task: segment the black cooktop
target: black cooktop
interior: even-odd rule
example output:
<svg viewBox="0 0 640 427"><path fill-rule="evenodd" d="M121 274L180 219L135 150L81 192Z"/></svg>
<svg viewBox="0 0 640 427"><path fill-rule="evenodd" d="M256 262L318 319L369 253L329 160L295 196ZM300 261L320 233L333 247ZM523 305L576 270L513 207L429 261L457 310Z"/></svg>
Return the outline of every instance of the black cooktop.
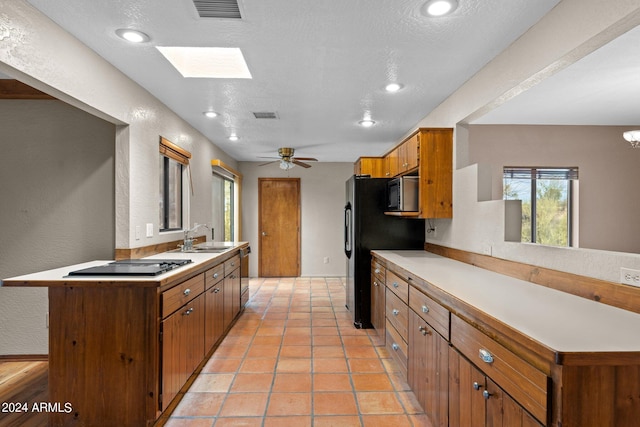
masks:
<svg viewBox="0 0 640 427"><path fill-rule="evenodd" d="M165 273L169 271L192 262L190 259L136 259L132 260L125 260L115 261L107 264L69 272L69 276L154 276Z"/></svg>

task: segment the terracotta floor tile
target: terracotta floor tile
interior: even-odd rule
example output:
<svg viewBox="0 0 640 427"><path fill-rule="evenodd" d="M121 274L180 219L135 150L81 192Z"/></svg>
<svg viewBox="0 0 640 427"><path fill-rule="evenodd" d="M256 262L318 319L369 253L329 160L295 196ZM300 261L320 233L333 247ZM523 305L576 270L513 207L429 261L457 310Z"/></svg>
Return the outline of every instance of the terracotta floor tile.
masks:
<svg viewBox="0 0 640 427"><path fill-rule="evenodd" d="M363 358L361 359L357 358L348 359L348 361L350 372L359 373L382 373L386 372L384 367L378 358L373 359Z"/></svg>
<svg viewBox="0 0 640 427"><path fill-rule="evenodd" d="M345 346L355 346L370 347L374 351L375 351L368 335L351 335L345 336L343 333L342 339ZM377 357L377 353L376 355L372 357Z"/></svg>
<svg viewBox="0 0 640 427"><path fill-rule="evenodd" d="M420 414L418 415L409 415L409 418L413 424L413 426L428 427L433 427L433 425L430 420L428 416L425 414Z"/></svg>
<svg viewBox="0 0 640 427"><path fill-rule="evenodd" d="M315 336L338 336L338 329L337 327L327 326L315 326L315 322L312 328L312 335Z"/></svg>
<svg viewBox="0 0 640 427"><path fill-rule="evenodd" d="M280 358L277 365L276 370L277 373L307 373L311 372L311 359L307 358Z"/></svg>
<svg viewBox="0 0 640 427"><path fill-rule="evenodd" d="M311 334L311 328L307 327L287 327L284 333L285 337L290 336L310 336Z"/></svg>
<svg viewBox="0 0 640 427"><path fill-rule="evenodd" d="M385 373L380 374L374 373L367 373L365 374L352 374L352 378L355 391L393 391L394 389L392 384L387 374Z"/></svg>
<svg viewBox="0 0 640 427"><path fill-rule="evenodd" d="M299 346L282 346L280 353L280 358L310 358L312 354L311 346L297 345Z"/></svg>
<svg viewBox="0 0 640 427"><path fill-rule="evenodd" d="M396 427L412 427L413 425L409 419L406 415L368 415L363 417L363 427L387 427L391 426Z"/></svg>
<svg viewBox="0 0 640 427"><path fill-rule="evenodd" d="M347 374L313 374L313 388L314 392L347 391L352 391L352 386L350 376Z"/></svg>
<svg viewBox="0 0 640 427"><path fill-rule="evenodd" d="M318 358L346 358L343 346L313 346L313 357Z"/></svg>
<svg viewBox="0 0 640 427"><path fill-rule="evenodd" d="M394 392L358 392L356 393L361 415L362 414L401 414L405 412L396 396Z"/></svg>
<svg viewBox="0 0 640 427"><path fill-rule="evenodd" d="M312 392L312 376L308 373L292 373L290 374L287 373L283 374L276 374L272 389L272 392Z"/></svg>
<svg viewBox="0 0 640 427"><path fill-rule="evenodd" d="M417 399L414 393L410 391L403 391L397 393L398 397L402 404L405 409L405 413L410 414L424 414L424 411Z"/></svg>
<svg viewBox="0 0 640 427"><path fill-rule="evenodd" d="M205 365L203 368L202 373L231 373L235 372L239 369L242 359L238 358L222 358L212 357Z"/></svg>
<svg viewBox="0 0 640 427"><path fill-rule="evenodd" d="M268 393L233 393L228 395L221 409L219 416L224 417L236 417L259 416L264 416L268 399Z"/></svg>
<svg viewBox="0 0 640 427"><path fill-rule="evenodd" d="M248 344L222 344L216 349L214 353L216 357L227 357L240 358L244 356L246 352Z"/></svg>
<svg viewBox="0 0 640 427"><path fill-rule="evenodd" d="M282 416L280 417L266 417L264 423L264 427L312 427L312 417L308 416Z"/></svg>
<svg viewBox="0 0 640 427"><path fill-rule="evenodd" d="M258 327L256 333L257 336L280 336L282 335L284 331L284 327Z"/></svg>
<svg viewBox="0 0 640 427"><path fill-rule="evenodd" d="M311 345L312 341L311 337L310 335L306 336L300 335L285 335L283 339L283 345Z"/></svg>
<svg viewBox="0 0 640 427"><path fill-rule="evenodd" d="M289 319L311 319L311 314L309 313L291 313L289 317Z"/></svg>
<svg viewBox="0 0 640 427"><path fill-rule="evenodd" d="M312 393L271 393L266 413L267 417L272 416L299 415L311 415Z"/></svg>
<svg viewBox="0 0 640 427"><path fill-rule="evenodd" d="M252 344L255 345L280 345L282 342L282 336L257 336L253 339Z"/></svg>
<svg viewBox="0 0 640 427"><path fill-rule="evenodd" d="M341 358L313 358L313 373L347 373L348 371L346 360Z"/></svg>
<svg viewBox="0 0 640 427"><path fill-rule="evenodd" d="M217 415L227 394L225 393L211 393L187 392L183 397L172 414L172 416L199 416L197 417L210 416L212 417Z"/></svg>
<svg viewBox="0 0 640 427"><path fill-rule="evenodd" d="M239 370L240 373L267 373L274 372L277 361L277 358L258 358L254 359L245 359Z"/></svg>
<svg viewBox="0 0 640 427"><path fill-rule="evenodd" d="M361 427L360 417L356 416L314 416L314 427Z"/></svg>
<svg viewBox="0 0 640 427"><path fill-rule="evenodd" d="M232 417L228 418L218 418L215 424L216 427L262 427L262 417L255 417L251 418L245 417Z"/></svg>
<svg viewBox="0 0 640 427"><path fill-rule="evenodd" d="M246 358L274 358L278 356L280 349L280 345L251 345L248 350L246 354Z"/></svg>
<svg viewBox="0 0 640 427"><path fill-rule="evenodd" d="M327 318L329 319L314 319L313 322L313 326L316 327L329 327L329 326L333 327L337 327L337 323L335 319L331 319Z"/></svg>
<svg viewBox="0 0 640 427"><path fill-rule="evenodd" d="M189 390L191 392L228 392L235 375L233 374L202 374L197 377Z"/></svg>
<svg viewBox="0 0 640 427"><path fill-rule="evenodd" d="M367 359L376 358L377 354L373 346L369 345L370 346L349 346L345 345L345 351L347 358L353 359L354 358L363 358Z"/></svg>
<svg viewBox="0 0 640 427"><path fill-rule="evenodd" d="M298 327L310 327L311 325L311 319L291 319L287 321L286 326L289 327L293 328Z"/></svg>
<svg viewBox="0 0 640 427"><path fill-rule="evenodd" d="M313 393L313 411L315 415L355 415L359 413L353 393L339 392L330 392L326 393Z"/></svg>
<svg viewBox="0 0 640 427"><path fill-rule="evenodd" d="M211 427L216 418L170 418L164 425L164 427Z"/></svg>
<svg viewBox="0 0 640 427"><path fill-rule="evenodd" d="M316 346L341 346L342 348L342 342L340 337L338 336L314 336L313 339L313 345Z"/></svg>
<svg viewBox="0 0 640 427"><path fill-rule="evenodd" d="M273 382L274 374L246 373L248 374L237 374L231 387L230 392L265 392L270 390Z"/></svg>

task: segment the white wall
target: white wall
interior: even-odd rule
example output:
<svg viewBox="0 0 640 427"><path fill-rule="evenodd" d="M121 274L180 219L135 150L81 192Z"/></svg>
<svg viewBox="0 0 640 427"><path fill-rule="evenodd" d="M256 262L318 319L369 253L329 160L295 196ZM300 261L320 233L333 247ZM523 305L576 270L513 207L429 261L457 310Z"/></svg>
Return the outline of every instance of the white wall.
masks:
<svg viewBox="0 0 640 427"><path fill-rule="evenodd" d="M250 276L258 276L258 177L293 177L301 179L301 276L346 276L346 261L343 244L343 231L345 196L345 182L354 172L354 163L314 163L312 168L306 169L297 166L289 171L280 170L277 163L261 167L256 162L239 162L239 170L243 177L242 199L243 229L243 240L250 242L252 253L250 257ZM324 257L329 257L329 264L323 264Z"/></svg>
<svg viewBox="0 0 640 427"><path fill-rule="evenodd" d="M106 221L103 227L116 229L108 243L112 248L133 248L180 239L183 233L158 234L158 145L160 135L193 153L191 167L195 194L191 196L188 205L190 216L188 222L208 223L211 219L211 159L218 158L235 168L238 163L221 150L145 90L35 9L26 0L0 1L0 73L8 75L58 98L71 105L116 125L115 140L115 219L95 218L98 223L78 225L83 232L100 226L99 222ZM39 328L46 311L46 293L22 290L20 296L13 299L11 304L17 307L29 307ZM1 341L0 354L47 353L47 339L30 328L27 332L20 332L24 340L30 341L29 350ZM30 265L30 271L85 261L85 255L74 257L59 256L54 243L44 238L38 242L50 250L51 258L45 263L36 258ZM14 330L31 323L31 312L25 311L0 323L4 331ZM135 230L138 225L144 233L147 223L154 224L154 237L135 240ZM31 247L17 248L24 258L32 257ZM38 197L38 193L26 191L23 197ZM78 240L72 239L70 245L78 244ZM65 126L75 126L70 121Z"/></svg>
<svg viewBox="0 0 640 427"><path fill-rule="evenodd" d="M59 101L51 100L0 100L0 151L0 247L0 279L93 259L112 259L114 250L115 234L114 158L115 130L114 125ZM0 287L0 354L47 354L48 332L46 328L47 288L28 289Z"/></svg>
<svg viewBox="0 0 640 427"><path fill-rule="evenodd" d="M471 143L467 123L531 87L537 82L571 64L620 35L640 24L640 4L636 1L603 2L599 0L563 0L526 33L488 64L420 122L416 127L454 127L455 134L454 211L454 219L435 221L437 232L426 235L426 240L432 243L482 253L490 252L497 257L611 281L620 281L620 267L640 268L640 256L606 251L554 248L537 245L504 242L504 229L499 222L504 221L505 204L499 201L479 202L478 197L469 195L469 188L491 194L491 187L485 188L477 176L469 178L469 169L482 170L470 165L469 152ZM465 210L455 203L459 196L469 201Z"/></svg>

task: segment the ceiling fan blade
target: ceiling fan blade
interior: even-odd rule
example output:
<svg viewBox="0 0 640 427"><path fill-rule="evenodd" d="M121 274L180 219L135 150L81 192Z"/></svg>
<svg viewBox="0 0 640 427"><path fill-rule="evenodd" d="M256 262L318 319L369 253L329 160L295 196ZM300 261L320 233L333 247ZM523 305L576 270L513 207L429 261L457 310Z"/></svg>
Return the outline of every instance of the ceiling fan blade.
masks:
<svg viewBox="0 0 640 427"><path fill-rule="evenodd" d="M279 162L281 160L276 160L274 161L268 162L257 165L259 166L263 166L268 165L270 164Z"/></svg>
<svg viewBox="0 0 640 427"><path fill-rule="evenodd" d="M294 157L295 160L313 161L319 161L315 158L305 157Z"/></svg>
<svg viewBox="0 0 640 427"><path fill-rule="evenodd" d="M293 159L292 162L293 163L302 167L306 168L310 168L312 166L302 162L295 159Z"/></svg>
<svg viewBox="0 0 640 427"><path fill-rule="evenodd" d="M257 158L270 159L280 159L280 157L266 156L257 156Z"/></svg>

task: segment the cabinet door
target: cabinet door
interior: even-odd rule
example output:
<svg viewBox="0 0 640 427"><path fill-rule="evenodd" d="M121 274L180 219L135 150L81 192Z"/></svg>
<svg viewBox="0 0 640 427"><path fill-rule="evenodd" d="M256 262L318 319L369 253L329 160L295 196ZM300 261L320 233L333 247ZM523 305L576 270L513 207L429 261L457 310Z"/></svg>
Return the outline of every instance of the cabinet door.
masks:
<svg viewBox="0 0 640 427"><path fill-rule="evenodd" d="M371 322L379 337L384 338L385 334L385 287L384 283L380 283L372 271L371 288L371 303L372 307L371 312Z"/></svg>
<svg viewBox="0 0 640 427"><path fill-rule="evenodd" d="M225 277L223 286L224 288L223 294L224 298L224 320L223 322L225 331L239 312L240 308L240 280L239 269L238 267Z"/></svg>
<svg viewBox="0 0 640 427"><path fill-rule="evenodd" d="M183 349L184 355L184 383L188 378L194 372L198 365L203 360L205 353L205 334L204 330L205 322L205 294L202 294L184 306L183 316L184 316L181 332L184 343Z"/></svg>
<svg viewBox="0 0 640 427"><path fill-rule="evenodd" d="M410 310L409 330L408 381L418 400L429 417L434 427L448 427L448 401L449 397L448 374L448 343L416 313Z"/></svg>
<svg viewBox="0 0 640 427"><path fill-rule="evenodd" d="M418 167L418 163L419 155L418 151L419 147L418 138L418 133L406 141L399 146L398 159L398 173L404 173Z"/></svg>
<svg viewBox="0 0 640 427"><path fill-rule="evenodd" d="M224 331L224 317L223 282L221 281L207 290L205 298L205 352L208 352L219 339L222 335Z"/></svg>
<svg viewBox="0 0 640 427"><path fill-rule="evenodd" d="M485 426L486 418L486 404L483 396L483 392L485 388L485 375L459 353L451 347L449 349L449 422L451 426L468 427L481 427Z"/></svg>
<svg viewBox="0 0 640 427"><path fill-rule="evenodd" d="M180 332L182 320L182 316L181 312L177 312L162 321L161 325L162 335L162 366L161 370L162 376L162 403L161 405L163 410L167 407L169 403L176 395L182 386L181 382L182 378L181 371L181 360L180 355L182 347L180 340Z"/></svg>
<svg viewBox="0 0 640 427"><path fill-rule="evenodd" d="M535 418L525 411L522 407L491 380L487 378L487 387L484 396L486 400L487 416L486 425L489 427L543 427Z"/></svg>
<svg viewBox="0 0 640 427"><path fill-rule="evenodd" d="M399 148L395 148L392 152L389 153L387 157L389 176L392 177L396 176L399 172L398 166L399 158Z"/></svg>

